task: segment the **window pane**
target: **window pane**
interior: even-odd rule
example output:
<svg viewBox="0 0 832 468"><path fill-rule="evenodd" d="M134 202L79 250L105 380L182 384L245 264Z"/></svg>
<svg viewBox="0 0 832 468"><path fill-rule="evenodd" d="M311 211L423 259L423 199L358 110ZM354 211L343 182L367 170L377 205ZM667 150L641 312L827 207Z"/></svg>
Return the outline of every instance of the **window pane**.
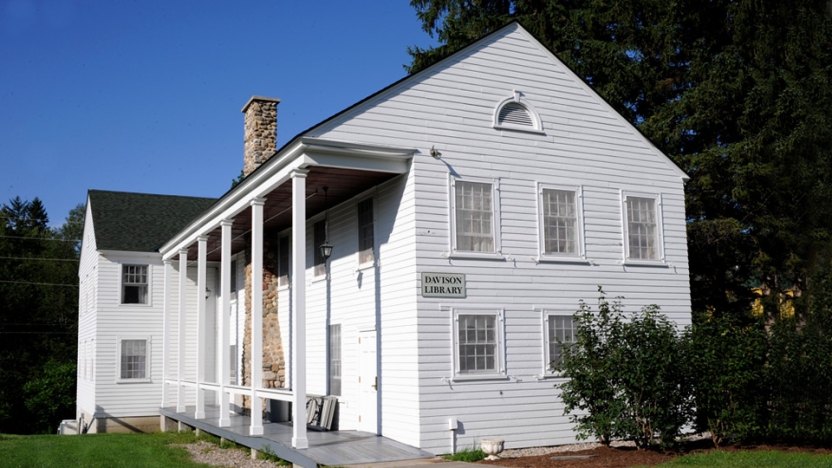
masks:
<svg viewBox="0 0 832 468"><path fill-rule="evenodd" d="M657 245L657 229L655 199L649 198L644 198L628 197L626 202L628 229L628 237L629 257L635 259L645 259L654 260L658 258Z"/></svg>
<svg viewBox="0 0 832 468"><path fill-rule="evenodd" d="M121 362L120 379L142 379L146 378L146 361L147 353L145 340L122 340L121 345Z"/></svg>
<svg viewBox="0 0 832 468"><path fill-rule="evenodd" d="M230 266L230 278L229 285L230 299L236 299L237 283L237 261L232 259Z"/></svg>
<svg viewBox="0 0 832 468"><path fill-rule="evenodd" d="M373 212L373 199L369 198L357 204L358 216L358 235L359 263L361 264L374 262L374 235Z"/></svg>
<svg viewBox="0 0 832 468"><path fill-rule="evenodd" d="M456 181L455 185L456 237L456 249L463 251L486 252L494 252L493 216L494 212L491 184Z"/></svg>
<svg viewBox="0 0 832 468"><path fill-rule="evenodd" d="M460 373L474 373L493 372L497 371L497 360L496 315L458 315L459 339L458 345Z"/></svg>
<svg viewBox="0 0 832 468"><path fill-rule="evenodd" d="M551 370L557 365L562 362L564 348L572 345L575 341L575 324L573 316L560 316L550 315L548 322L549 361L546 366Z"/></svg>
<svg viewBox="0 0 832 468"><path fill-rule="evenodd" d="M576 195L574 191L543 189L542 194L543 240L544 254L577 254L578 221L577 216Z"/></svg>
<svg viewBox="0 0 832 468"><path fill-rule="evenodd" d="M122 292L122 304L147 304L148 282L147 265L123 265Z"/></svg>
<svg viewBox="0 0 832 468"><path fill-rule="evenodd" d="M289 236L285 236L278 239L278 284L281 286L288 285L289 281L290 250L290 240Z"/></svg>
<svg viewBox="0 0 832 468"><path fill-rule="evenodd" d="M319 247L326 241L326 221L319 221L313 225L313 241L314 261L313 276L322 276L326 274L326 264Z"/></svg>
<svg viewBox="0 0 832 468"><path fill-rule="evenodd" d="M341 324L330 325L329 330L329 351L330 355L329 370L329 377L330 395L341 396L341 378L342 374L341 363Z"/></svg>

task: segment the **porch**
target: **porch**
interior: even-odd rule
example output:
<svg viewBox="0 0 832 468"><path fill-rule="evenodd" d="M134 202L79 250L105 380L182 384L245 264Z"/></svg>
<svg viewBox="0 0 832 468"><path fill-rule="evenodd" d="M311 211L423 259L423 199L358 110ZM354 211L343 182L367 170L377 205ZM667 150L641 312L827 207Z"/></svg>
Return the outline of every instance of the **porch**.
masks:
<svg viewBox="0 0 832 468"><path fill-rule="evenodd" d="M276 423L262 422L263 434L259 436L250 436L251 419L247 416L234 414L230 417L229 426L219 427L217 423L220 415L220 407L205 405L206 419L195 419L195 406L186 407L184 412L177 412L175 407L160 408L160 414L165 417L256 450L268 451L281 458L294 464L308 468L315 468L319 466L338 466L430 458L434 457L430 453L371 433L358 431L347 431L307 432L309 447L301 450L292 448L293 427L291 423Z"/></svg>

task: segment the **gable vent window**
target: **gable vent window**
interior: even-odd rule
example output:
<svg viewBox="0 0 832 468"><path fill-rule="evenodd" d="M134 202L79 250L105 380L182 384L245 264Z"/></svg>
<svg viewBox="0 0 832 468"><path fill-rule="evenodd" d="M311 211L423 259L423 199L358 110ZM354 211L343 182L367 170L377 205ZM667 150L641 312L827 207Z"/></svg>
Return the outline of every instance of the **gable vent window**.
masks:
<svg viewBox="0 0 832 468"><path fill-rule="evenodd" d="M507 105L503 106L499 113L498 122L499 125L517 125L534 128L533 120L528 110L518 103L508 103Z"/></svg>
<svg viewBox="0 0 832 468"><path fill-rule="evenodd" d="M515 91L512 97L505 99L497 105L494 116L493 125L494 129L504 129L543 134L542 127L540 118L536 111L524 97L522 93Z"/></svg>

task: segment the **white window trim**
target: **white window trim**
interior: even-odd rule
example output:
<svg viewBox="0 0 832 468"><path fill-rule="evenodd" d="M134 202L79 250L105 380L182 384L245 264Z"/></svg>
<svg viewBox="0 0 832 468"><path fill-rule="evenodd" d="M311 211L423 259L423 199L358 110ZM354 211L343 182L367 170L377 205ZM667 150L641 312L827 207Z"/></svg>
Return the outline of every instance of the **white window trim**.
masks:
<svg viewBox="0 0 832 468"><path fill-rule="evenodd" d="M519 91L514 90L511 96L498 103L494 110L492 124L492 128L500 130L508 130L524 132L542 135L546 133L543 131L542 124L539 114L536 110L527 100L523 99L523 94ZM503 107L510 103L516 103L526 108L532 118L533 128L519 125L503 124L499 124L499 114Z"/></svg>
<svg viewBox="0 0 832 468"><path fill-rule="evenodd" d="M293 245L292 245L291 228L278 234L277 238L278 246L277 250L278 264L277 268L278 278L278 283L277 290L279 291L291 289L292 279L292 264L291 257ZM280 249L280 242L285 238L288 242L288 254L289 260L287 266L287 283L282 285L279 284L280 270L279 265L281 260ZM313 254L313 263L314 261L314 252Z"/></svg>
<svg viewBox="0 0 832 468"><path fill-rule="evenodd" d="M373 235L373 260L370 262L360 262L360 251L357 250L355 254L356 271L360 271L373 268L377 265L378 257L378 244L377 213L376 198L372 196L365 196L356 200L354 209L356 214L356 235L359 236L359 230L360 228L358 216L358 205L362 202L368 199L372 199Z"/></svg>
<svg viewBox="0 0 832 468"><path fill-rule="evenodd" d="M452 314L451 341L453 349L453 356L452 381L502 380L507 379L506 366L506 352L504 319L505 313L505 309L452 308ZM497 371L493 373L478 373L474 374L460 373L459 354L459 315L492 315L496 317L497 350L496 363Z"/></svg>
<svg viewBox="0 0 832 468"><path fill-rule="evenodd" d="M153 264L145 263L123 262L125 263L119 263L119 288L118 295L119 293L118 305L121 307L152 307L153 303L152 290L153 276ZM147 303L124 303L124 266L147 266Z"/></svg>
<svg viewBox="0 0 832 468"><path fill-rule="evenodd" d="M549 317L553 316L568 317L574 317L574 313L552 309L541 309L542 319L543 349L543 367L542 378L566 378L565 374L558 372L553 372L548 364L551 362L550 353L549 322Z"/></svg>
<svg viewBox="0 0 832 468"><path fill-rule="evenodd" d="M538 234L538 253L537 262L589 263L586 256L585 235L583 197L583 186L569 186L541 183L537 183L537 212ZM577 221L577 236L578 252L575 254L559 254L545 253L545 236L543 206L543 190L553 190L570 191L575 193Z"/></svg>
<svg viewBox="0 0 832 468"><path fill-rule="evenodd" d="M668 266L665 255L663 217L663 206L661 194L628 191L620 190L622 233L623 258L621 262L622 265L651 266L660 266L664 267ZM639 259L631 259L629 248L629 231L627 211L627 200L629 197L638 198L651 198L655 200L656 219L657 251L657 259L653 260Z"/></svg>
<svg viewBox="0 0 832 468"><path fill-rule="evenodd" d="M449 178L449 193L450 221L449 225L450 241L450 253L449 257L454 258L489 259L503 259L501 241L501 223L500 178L493 179L470 177L464 179L450 175ZM494 252L483 252L461 251L457 250L456 213L456 181L487 184L491 184L493 209L492 222L492 230L494 237Z"/></svg>
<svg viewBox="0 0 832 468"><path fill-rule="evenodd" d="M151 336L147 335L125 335L125 336L116 336L117 347L116 345L116 369L115 382L120 384L141 383L145 383L152 382L151 376L152 346ZM146 367L145 372L146 378L140 379L125 379L121 378L121 363L122 357L121 353L122 343L123 340L145 340L146 344Z"/></svg>

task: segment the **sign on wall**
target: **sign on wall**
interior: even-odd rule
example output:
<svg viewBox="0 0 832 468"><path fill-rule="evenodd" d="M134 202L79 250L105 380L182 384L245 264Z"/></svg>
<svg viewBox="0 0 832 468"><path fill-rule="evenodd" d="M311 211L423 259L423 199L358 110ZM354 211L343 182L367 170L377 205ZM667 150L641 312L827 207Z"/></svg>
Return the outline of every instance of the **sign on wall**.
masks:
<svg viewBox="0 0 832 468"><path fill-rule="evenodd" d="M421 288L422 297L441 298L466 298L465 274L431 273L423 272L421 275Z"/></svg>

